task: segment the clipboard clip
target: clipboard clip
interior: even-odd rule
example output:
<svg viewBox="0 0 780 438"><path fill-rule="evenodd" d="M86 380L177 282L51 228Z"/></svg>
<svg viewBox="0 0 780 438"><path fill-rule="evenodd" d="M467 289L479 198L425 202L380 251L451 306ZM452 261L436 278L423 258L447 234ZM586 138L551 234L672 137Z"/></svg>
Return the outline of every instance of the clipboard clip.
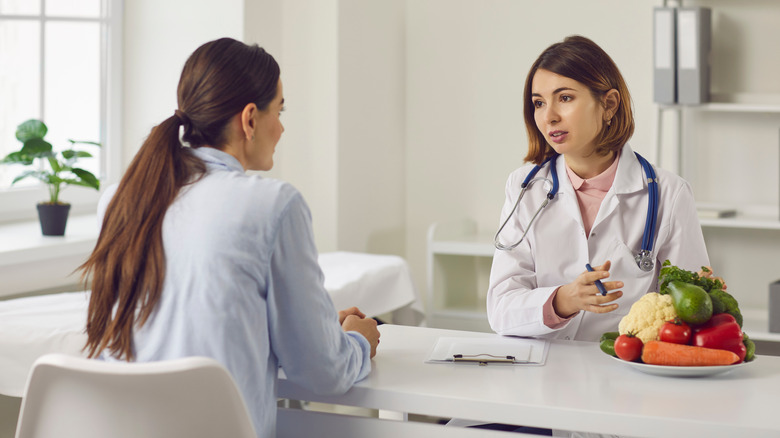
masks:
<svg viewBox="0 0 780 438"><path fill-rule="evenodd" d="M485 366L491 363L507 363L511 364L515 363L515 356L502 356L487 354L480 354L468 355L460 354L453 355L453 362L474 362L479 364L479 366Z"/></svg>

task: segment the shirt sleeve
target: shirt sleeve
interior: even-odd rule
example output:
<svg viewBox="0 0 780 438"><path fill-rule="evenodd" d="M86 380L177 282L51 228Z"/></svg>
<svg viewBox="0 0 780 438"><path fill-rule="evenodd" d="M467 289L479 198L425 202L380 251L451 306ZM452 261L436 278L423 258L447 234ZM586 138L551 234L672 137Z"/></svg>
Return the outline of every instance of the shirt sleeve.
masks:
<svg viewBox="0 0 780 438"><path fill-rule="evenodd" d="M345 392L357 381L367 376L371 369L370 346L367 340L357 332L344 332L339 323L338 314L324 286L324 276L319 266L317 253L313 238L310 213L301 196L297 193L291 200L280 218L278 231L270 264L271 268L268 292L268 317L272 350L277 357L288 379L317 393L324 394L337 394Z"/></svg>
<svg viewBox="0 0 780 438"><path fill-rule="evenodd" d="M553 303L559 289L557 287L554 292L550 296L543 306L543 321L546 326L552 329L558 329L565 326L567 322L576 316L576 313L567 318L560 317L556 312L554 308Z"/></svg>

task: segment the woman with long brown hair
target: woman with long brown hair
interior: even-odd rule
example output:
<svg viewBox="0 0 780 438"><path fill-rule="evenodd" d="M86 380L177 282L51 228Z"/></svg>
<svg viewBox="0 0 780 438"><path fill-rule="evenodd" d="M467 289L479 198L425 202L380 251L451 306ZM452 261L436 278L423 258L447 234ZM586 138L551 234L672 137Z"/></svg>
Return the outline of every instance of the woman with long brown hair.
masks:
<svg viewBox="0 0 780 438"><path fill-rule="evenodd" d="M571 36L548 47L534 62L526 78L523 102L525 124L529 140L526 165L512 172L506 184L506 198L500 222L506 226L498 233L487 300L488 316L492 328L500 334L595 341L605 332L617 331L619 322L634 302L650 291L657 291L657 278L663 262L668 259L675 265L695 271L709 262L690 184L677 175L654 166L631 149L628 142L634 131L633 107L628 87L616 64L605 51L590 39L580 36ZM523 183L532 173L553 183L529 185L521 203L517 201ZM556 175L560 176L557 191L554 186Z"/></svg>
<svg viewBox="0 0 780 438"><path fill-rule="evenodd" d="M100 205L106 205L100 236L92 254L82 269L92 288L87 321L87 354L108 360L151 361L190 356L210 356L220 361L231 372L250 410L258 436L275 436L277 367L282 366L288 378L317 392L342 393L369 373L379 337L375 321L354 308L337 313L324 287L312 233L310 212L300 193L287 183L244 173L248 170L269 170L273 165L273 152L284 129L279 119L284 103L279 67L273 57L259 47L224 38L201 45L186 61L178 87L178 110L152 130L114 192L107 191Z"/></svg>

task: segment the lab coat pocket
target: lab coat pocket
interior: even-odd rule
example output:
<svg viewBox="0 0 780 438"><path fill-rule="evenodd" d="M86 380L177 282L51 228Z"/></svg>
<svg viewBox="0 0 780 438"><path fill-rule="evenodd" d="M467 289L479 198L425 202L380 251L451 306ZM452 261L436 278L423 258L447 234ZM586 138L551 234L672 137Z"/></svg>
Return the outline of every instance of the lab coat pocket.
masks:
<svg viewBox="0 0 780 438"><path fill-rule="evenodd" d="M623 315L628 313L632 304L638 300L645 294L649 292L654 283L655 278L654 274L656 270L644 271L639 268L635 260L635 251L631 249L624 243L616 239L612 243L610 252L611 256L610 281L622 281L624 284L622 297L615 302L620 305L616 313Z"/></svg>

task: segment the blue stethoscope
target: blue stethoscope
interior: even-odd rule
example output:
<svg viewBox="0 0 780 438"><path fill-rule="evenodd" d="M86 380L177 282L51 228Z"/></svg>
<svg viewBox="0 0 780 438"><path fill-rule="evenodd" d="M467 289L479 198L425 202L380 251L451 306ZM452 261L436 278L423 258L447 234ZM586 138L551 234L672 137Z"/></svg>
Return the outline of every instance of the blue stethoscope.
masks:
<svg viewBox="0 0 780 438"><path fill-rule="evenodd" d="M558 192L559 182L556 166L556 161L560 154L555 154L547 159L540 165L536 165L521 184L521 190L513 209L496 234L494 240L494 244L497 249L509 251L515 248L524 240L536 218L555 196ZM652 165L639 154L635 152L647 178L648 188L648 208L641 248L634 258L641 271L651 271L654 267L654 261L652 255L653 244L655 239L655 231L658 214L659 193L657 176ZM499 235L516 210L527 189L540 180L550 187L546 197L531 219L524 233L516 243L508 246L500 242ZM552 181L546 178L534 178L539 170L549 162Z"/></svg>

